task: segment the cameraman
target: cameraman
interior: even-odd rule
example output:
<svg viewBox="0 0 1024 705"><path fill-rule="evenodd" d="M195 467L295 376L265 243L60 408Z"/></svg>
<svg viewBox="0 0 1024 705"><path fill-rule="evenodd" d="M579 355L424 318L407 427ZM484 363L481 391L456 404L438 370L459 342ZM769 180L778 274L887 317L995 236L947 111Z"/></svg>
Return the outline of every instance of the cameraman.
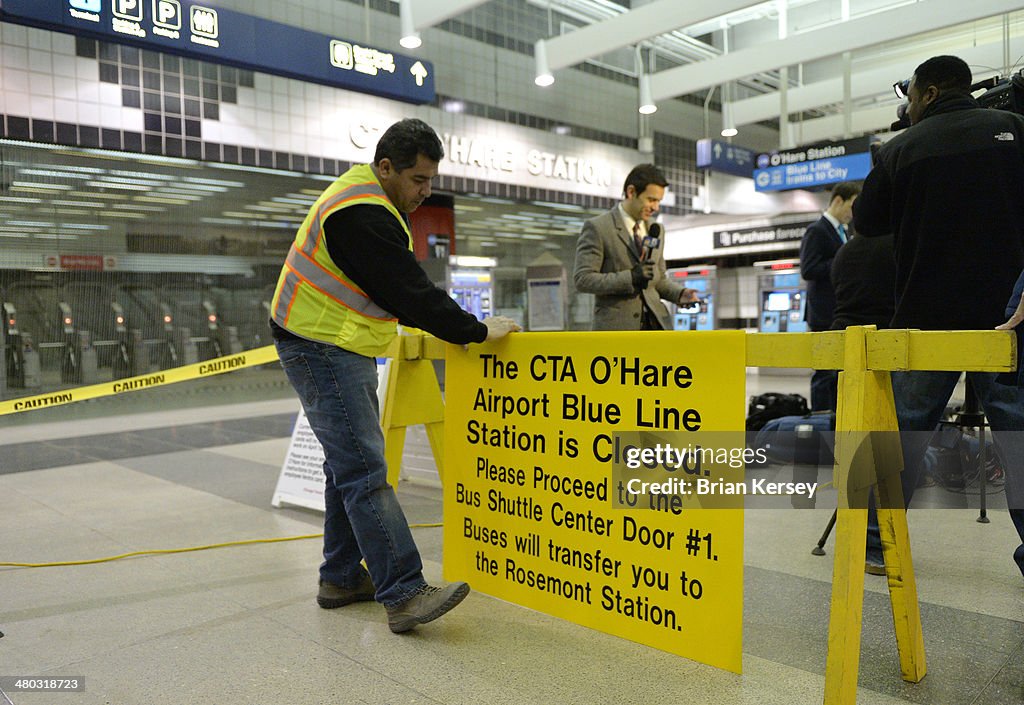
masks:
<svg viewBox="0 0 1024 705"><path fill-rule="evenodd" d="M1024 117L1004 111L982 109L970 93L972 73L962 58L937 55L918 66L906 91L911 127L883 146L854 207L854 225L866 237L895 233L896 307L891 327L931 330L992 329L1006 320L1005 307L1024 264ZM903 490L905 504L910 502L924 451L960 376L957 372L908 371L892 373L892 383L904 454ZM1006 470L1006 497L1014 524L1024 540L1024 391L1018 382L1006 384L993 373L970 372L972 381L987 415ZM869 518L867 568L882 561L876 518ZM1018 566L1024 574L1024 548L1016 550Z"/></svg>

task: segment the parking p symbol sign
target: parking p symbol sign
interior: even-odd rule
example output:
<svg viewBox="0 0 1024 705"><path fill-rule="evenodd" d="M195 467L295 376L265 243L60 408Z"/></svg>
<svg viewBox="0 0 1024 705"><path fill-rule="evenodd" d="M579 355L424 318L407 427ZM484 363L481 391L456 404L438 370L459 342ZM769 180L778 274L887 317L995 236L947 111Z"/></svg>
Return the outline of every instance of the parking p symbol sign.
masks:
<svg viewBox="0 0 1024 705"><path fill-rule="evenodd" d="M153 20L155 25L168 29L177 30L181 28L182 19L181 8L179 0L153 0Z"/></svg>

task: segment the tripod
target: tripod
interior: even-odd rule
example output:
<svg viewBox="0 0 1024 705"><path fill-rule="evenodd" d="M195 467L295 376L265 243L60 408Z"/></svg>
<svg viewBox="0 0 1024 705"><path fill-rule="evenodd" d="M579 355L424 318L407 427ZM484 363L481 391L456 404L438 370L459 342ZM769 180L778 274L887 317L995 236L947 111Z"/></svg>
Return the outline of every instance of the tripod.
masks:
<svg viewBox="0 0 1024 705"><path fill-rule="evenodd" d="M987 473L986 464L986 432L987 422L977 394L970 376L965 378L965 399L963 407L955 414L955 425L962 430L969 428L978 428L979 449L975 460L978 470L980 487L979 498L980 505L978 523L990 523L987 513L986 500ZM837 509L832 515L815 547L811 551L812 555L821 556L826 555L823 547L835 525L837 517Z"/></svg>

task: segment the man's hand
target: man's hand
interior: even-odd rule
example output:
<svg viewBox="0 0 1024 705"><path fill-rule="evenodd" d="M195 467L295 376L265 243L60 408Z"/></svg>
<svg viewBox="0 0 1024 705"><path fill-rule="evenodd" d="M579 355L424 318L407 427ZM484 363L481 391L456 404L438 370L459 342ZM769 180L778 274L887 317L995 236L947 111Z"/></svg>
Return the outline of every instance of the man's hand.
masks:
<svg viewBox="0 0 1024 705"><path fill-rule="evenodd" d="M684 288L680 294L678 301L679 304L691 302L697 302L699 299L697 289Z"/></svg>
<svg viewBox="0 0 1024 705"><path fill-rule="evenodd" d="M486 341L490 341L499 339L512 332L518 332L522 330L521 326L512 319L504 316L496 316L483 319L483 322L488 330Z"/></svg>
<svg viewBox="0 0 1024 705"><path fill-rule="evenodd" d="M996 330L1012 330L1018 326L1022 322L1024 322L1024 297L1022 297L1015 311L1009 320L1002 324L996 327Z"/></svg>
<svg viewBox="0 0 1024 705"><path fill-rule="evenodd" d="M655 266L654 262L647 261L638 263L633 267L632 274L633 285L635 290L639 292L645 289L648 282L654 278L655 270Z"/></svg>

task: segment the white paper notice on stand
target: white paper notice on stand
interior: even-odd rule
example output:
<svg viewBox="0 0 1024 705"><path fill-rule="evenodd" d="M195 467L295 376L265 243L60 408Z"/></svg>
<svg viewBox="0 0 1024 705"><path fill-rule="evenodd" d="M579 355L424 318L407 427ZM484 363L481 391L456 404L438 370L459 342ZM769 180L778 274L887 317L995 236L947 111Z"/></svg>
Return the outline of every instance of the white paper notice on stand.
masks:
<svg viewBox="0 0 1024 705"><path fill-rule="evenodd" d="M312 430L304 412L300 410L294 426L289 446L271 503L275 507L280 507L284 504L303 507L325 512L324 488L325 478L323 469L324 455L322 447ZM378 359L378 399L382 409L390 362Z"/></svg>
<svg viewBox="0 0 1024 705"><path fill-rule="evenodd" d="M324 489L323 450L310 427L304 412L300 410L292 434L289 446L272 500L272 506L279 507L284 504L300 506L325 512Z"/></svg>

